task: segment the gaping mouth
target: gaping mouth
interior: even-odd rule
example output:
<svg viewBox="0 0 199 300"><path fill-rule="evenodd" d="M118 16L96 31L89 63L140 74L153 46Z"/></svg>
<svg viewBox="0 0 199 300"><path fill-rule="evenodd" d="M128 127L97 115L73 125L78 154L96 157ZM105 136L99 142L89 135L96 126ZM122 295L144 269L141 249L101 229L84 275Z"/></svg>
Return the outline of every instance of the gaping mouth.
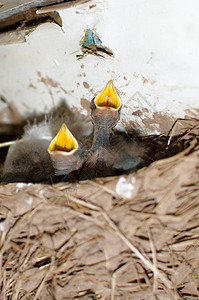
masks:
<svg viewBox="0 0 199 300"><path fill-rule="evenodd" d="M72 134L64 123L63 123L58 133L55 137L51 142L48 149L48 151L51 155L54 152L60 152L65 155L69 155L75 152L78 148L78 143L74 136Z"/></svg>
<svg viewBox="0 0 199 300"><path fill-rule="evenodd" d="M116 91L112 80L110 80L104 89L95 97L94 102L96 106L100 108L104 107L108 108L112 108L116 110L119 110L121 106L121 101Z"/></svg>

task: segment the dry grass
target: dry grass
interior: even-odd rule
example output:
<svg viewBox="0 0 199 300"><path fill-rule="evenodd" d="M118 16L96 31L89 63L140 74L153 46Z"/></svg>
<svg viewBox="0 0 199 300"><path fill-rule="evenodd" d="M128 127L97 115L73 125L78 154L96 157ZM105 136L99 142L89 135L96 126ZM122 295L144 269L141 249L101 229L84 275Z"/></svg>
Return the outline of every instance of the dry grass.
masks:
<svg viewBox="0 0 199 300"><path fill-rule="evenodd" d="M55 185L29 184L9 184L0 187L0 299L103 299L199 299L199 147L198 143L199 131L199 120L191 120L177 142L186 143L185 150L174 156L155 162L149 167L124 177L103 178L71 184L61 183Z"/></svg>

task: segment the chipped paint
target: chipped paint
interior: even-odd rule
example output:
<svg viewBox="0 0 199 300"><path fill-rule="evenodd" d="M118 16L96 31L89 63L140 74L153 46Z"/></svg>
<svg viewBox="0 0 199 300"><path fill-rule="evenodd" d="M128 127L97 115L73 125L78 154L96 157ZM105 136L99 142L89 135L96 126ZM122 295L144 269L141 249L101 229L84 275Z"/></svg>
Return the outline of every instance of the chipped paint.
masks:
<svg viewBox="0 0 199 300"><path fill-rule="evenodd" d="M84 38L83 39L81 43L81 49L83 53L83 55L77 55L77 57L81 58L85 55L84 54L89 54L87 53L93 54L99 56L104 56L98 52L102 52L112 56L113 54L112 50L111 50L107 47L103 45L101 40L97 34L95 30L87 29L85 32Z"/></svg>

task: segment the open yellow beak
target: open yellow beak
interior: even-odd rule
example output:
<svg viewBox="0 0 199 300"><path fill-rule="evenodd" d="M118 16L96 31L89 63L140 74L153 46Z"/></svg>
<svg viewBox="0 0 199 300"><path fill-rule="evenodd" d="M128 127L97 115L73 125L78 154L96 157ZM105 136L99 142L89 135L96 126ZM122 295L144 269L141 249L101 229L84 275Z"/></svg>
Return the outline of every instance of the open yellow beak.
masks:
<svg viewBox="0 0 199 300"><path fill-rule="evenodd" d="M76 151L78 148L78 143L74 136L72 134L64 123L63 123L58 133L55 137L51 142L48 149L48 151L51 155L54 152L61 152L65 155L69 155Z"/></svg>
<svg viewBox="0 0 199 300"><path fill-rule="evenodd" d="M121 101L116 91L112 80L110 80L104 89L95 97L94 101L96 105L96 106L101 107L113 108L117 110L121 107Z"/></svg>

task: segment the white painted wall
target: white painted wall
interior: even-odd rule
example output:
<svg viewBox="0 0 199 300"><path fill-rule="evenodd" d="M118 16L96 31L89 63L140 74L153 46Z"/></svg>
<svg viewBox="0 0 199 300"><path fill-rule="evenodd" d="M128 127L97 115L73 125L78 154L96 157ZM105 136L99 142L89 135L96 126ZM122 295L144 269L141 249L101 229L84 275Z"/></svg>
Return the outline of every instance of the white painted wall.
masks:
<svg viewBox="0 0 199 300"><path fill-rule="evenodd" d="M198 0L169 0L165 1L153 0L96 0L80 6L59 11L63 21L63 30L54 24L45 24L38 27L28 39L26 43L0 46L0 93L9 101L14 102L21 114L27 117L31 112L48 112L53 104L58 104L61 98L65 98L70 105L81 107L81 99L85 98L90 101L96 93L102 89L109 79L113 79L115 84L119 91L124 105L121 117L127 121L131 120L149 132L159 132L171 126L171 122L168 118L168 124L159 127L165 118L161 118L159 113L168 114L170 118L182 117L186 115L198 116L199 108L199 20L198 16L199 6ZM114 57L105 56L105 58L89 55L80 60L76 59L76 54L81 54L80 41L86 28L95 28L105 46L113 50ZM6 105L0 102L0 109L4 111L3 121L9 122ZM140 117L132 115L133 111L142 110L146 108ZM97 5L92 8L88 7L92 4Z"/></svg>

